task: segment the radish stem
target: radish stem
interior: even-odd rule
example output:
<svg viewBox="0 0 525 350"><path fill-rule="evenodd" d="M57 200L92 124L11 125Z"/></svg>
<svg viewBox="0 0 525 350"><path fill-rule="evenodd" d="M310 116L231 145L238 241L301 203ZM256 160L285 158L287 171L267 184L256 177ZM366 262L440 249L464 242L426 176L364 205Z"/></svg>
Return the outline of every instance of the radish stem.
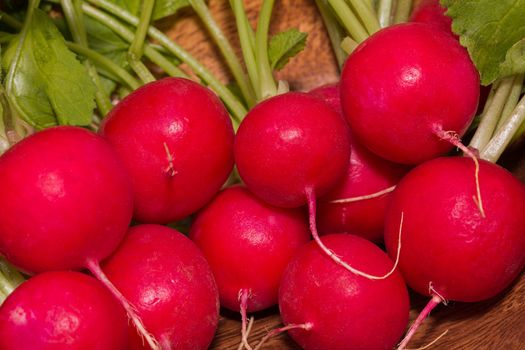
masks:
<svg viewBox="0 0 525 350"><path fill-rule="evenodd" d="M224 102L233 114L234 124L238 125L246 113L246 109L227 87L220 82L202 65L192 56L169 38L159 30L150 26L147 34L157 41L171 53L184 62L207 84L215 91ZM86 0L102 8L128 23L135 26L138 24L138 19L120 7L106 0ZM112 20L110 16L105 15L99 10L90 5L84 4L83 9L86 13L88 12L93 15L97 14L101 19L103 16L107 19ZM109 26L108 22L102 22ZM148 54L146 46L145 54Z"/></svg>
<svg viewBox="0 0 525 350"><path fill-rule="evenodd" d="M330 39L333 51L337 61L339 68L341 69L347 57L347 53L341 48L341 44L345 36L343 28L338 23L332 10L328 5L327 0L316 0L316 4L323 19L324 24Z"/></svg>
<svg viewBox="0 0 525 350"><path fill-rule="evenodd" d="M232 0L232 7L236 21L237 30L244 61L246 65L249 78L254 91L255 96L260 96L260 89L259 76L255 56L255 34L247 18L243 3L243 0Z"/></svg>
<svg viewBox="0 0 525 350"><path fill-rule="evenodd" d="M141 58L144 52L144 43L146 39L147 32L151 19L155 3L155 0L143 0L142 3L141 14L140 19L128 52L128 61L131 67L145 84L156 80L152 73L148 69L141 60Z"/></svg>
<svg viewBox="0 0 525 350"><path fill-rule="evenodd" d="M411 11L412 7L412 0L397 0L396 3L394 15L393 24L397 24L407 22L410 16Z"/></svg>
<svg viewBox="0 0 525 350"><path fill-rule="evenodd" d="M203 0L189 0L192 7L208 30L221 52L240 89L243 96L249 106L253 105L255 101L254 93L250 85L240 62L235 53L234 49L213 18L207 6Z"/></svg>
<svg viewBox="0 0 525 350"><path fill-rule="evenodd" d="M0 258L0 292L4 297L0 298L0 304L2 304L5 298L11 294L17 287L25 281L25 278L12 266L3 258Z"/></svg>
<svg viewBox="0 0 525 350"><path fill-rule="evenodd" d="M357 13L359 18L361 19L369 35L371 35L376 32L380 29L380 24L376 15L368 5L362 0L346 0L351 4L353 8Z"/></svg>
<svg viewBox="0 0 525 350"><path fill-rule="evenodd" d="M516 133L525 120L525 95L520 101L506 122L497 132L480 154L480 158L493 162L497 162L497 161Z"/></svg>
<svg viewBox="0 0 525 350"><path fill-rule="evenodd" d="M383 28L387 27L391 24L392 20L392 0L381 0L379 1L378 12L379 21L381 28Z"/></svg>
<svg viewBox="0 0 525 350"><path fill-rule="evenodd" d="M341 23L348 33L353 39L359 43L365 40L369 36L368 33L359 20L344 0L327 0L330 5L336 14Z"/></svg>
<svg viewBox="0 0 525 350"><path fill-rule="evenodd" d="M490 140L496 127L502 111L508 98L510 92L514 81L514 77L510 77L502 80L499 85L496 91L493 99L483 115L480 123L469 145L469 146L481 151L487 144Z"/></svg>
<svg viewBox="0 0 525 350"><path fill-rule="evenodd" d="M268 35L271 16L275 0L264 0L262 5L256 32L256 39L255 56L258 68L258 74L260 86L260 94L258 98L259 101L275 95L277 94L277 87L274 80L268 56Z"/></svg>
<svg viewBox="0 0 525 350"><path fill-rule="evenodd" d="M507 121L518 102L522 91L525 74L519 74L521 75L516 75L510 92L504 107L501 113L501 117L498 123L497 130Z"/></svg>

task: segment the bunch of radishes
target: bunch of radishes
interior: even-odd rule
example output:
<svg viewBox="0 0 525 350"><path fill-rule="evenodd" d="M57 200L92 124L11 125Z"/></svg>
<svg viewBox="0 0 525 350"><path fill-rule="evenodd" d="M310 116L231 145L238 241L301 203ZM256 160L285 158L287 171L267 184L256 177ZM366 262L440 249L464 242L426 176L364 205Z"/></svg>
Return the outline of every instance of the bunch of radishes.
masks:
<svg viewBox="0 0 525 350"><path fill-rule="evenodd" d="M166 78L143 85L120 101L104 119L97 133L79 127L61 126L39 131L19 142L0 157L0 254L31 278L10 294L0 308L0 349L108 349L206 349L212 341L218 324L219 306L242 313L240 348L259 349L268 337L285 330L303 349L390 349L396 347L407 328L410 302L406 285L432 299L398 346L404 349L416 329L433 307L448 300L471 302L487 299L503 291L525 267L524 185L499 166L479 158L477 151L460 143L475 116L479 98L479 74L447 23L443 28L426 23L410 23L387 27L368 38L348 56L339 83L307 92L284 92L270 82L257 93L260 102L247 113L235 132L227 109L211 90L185 78ZM249 339L248 313L263 310L278 304L284 325L261 340ZM167 225L188 218L192 219L188 237ZM466 156L445 156L458 146ZM374 244L384 242L387 254Z"/></svg>

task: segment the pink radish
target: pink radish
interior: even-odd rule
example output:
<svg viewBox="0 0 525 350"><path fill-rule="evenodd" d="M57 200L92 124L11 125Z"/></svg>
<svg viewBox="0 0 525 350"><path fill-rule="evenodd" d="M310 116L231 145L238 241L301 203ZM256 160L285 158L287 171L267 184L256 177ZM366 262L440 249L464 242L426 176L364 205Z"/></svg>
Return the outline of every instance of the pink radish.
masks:
<svg viewBox="0 0 525 350"><path fill-rule="evenodd" d="M439 0L423 0L415 7L411 15L410 20L411 22L415 22L424 23L435 26L440 29L448 33L458 39L458 37L453 33L451 28L452 24L452 19L445 15L446 9L440 5Z"/></svg>
<svg viewBox="0 0 525 350"><path fill-rule="evenodd" d="M5 301L0 308L0 349L6 350L128 350L127 330L127 319L124 310L117 301L104 287L100 282L89 276L76 272L45 272L30 279L17 288Z"/></svg>
<svg viewBox="0 0 525 350"><path fill-rule="evenodd" d="M109 144L100 136L79 127L54 127L34 134L19 142L0 157L0 179L3 189L0 194L0 253L16 266L29 273L34 273L52 270L63 270L87 268L120 300L134 323L150 344L156 344L136 316L132 307L104 275L100 269L99 262L113 252L124 237L131 219L133 204L129 177L123 165Z"/></svg>
<svg viewBox="0 0 525 350"><path fill-rule="evenodd" d="M209 266L199 249L186 237L177 231L160 225L140 225L131 228L124 241L114 255L104 263L103 268L107 275L122 292L135 306L146 327L158 340L163 350L207 349L213 339L218 323L219 303L217 287ZM131 349L147 349L134 329L130 328Z"/></svg>
<svg viewBox="0 0 525 350"><path fill-rule="evenodd" d="M391 349L402 335L408 322L409 304L408 292L400 273L396 270L385 279L371 280L342 269L331 261L312 243L301 248L288 265L282 280L279 295L279 307L284 324L289 326L289 334L304 349L344 349L360 350ZM359 237L346 234L330 234L322 238L327 247L339 253L342 258L362 270L372 274L381 275L391 270L393 265L388 256L372 243Z"/></svg>
<svg viewBox="0 0 525 350"><path fill-rule="evenodd" d="M393 194L391 204L387 210L385 242L391 256L395 255L398 249L396 220L402 211L405 219L399 267L410 287L422 294L433 297L410 331L400 348L404 347L417 327L434 307L447 299L466 302L474 302L487 299L499 293L511 283L525 266L525 228L522 215L525 211L525 186L501 167L483 160L479 160L479 180L477 184L473 176L475 165L471 159L462 157L443 157L424 163L413 170L400 182ZM483 199L483 215L478 206L477 186Z"/></svg>
<svg viewBox="0 0 525 350"><path fill-rule="evenodd" d="M307 220L302 210L279 208L267 204L256 197L243 187L235 186L224 190L197 215L191 227L190 238L199 246L210 265L218 285L221 305L231 310L241 310L243 321L243 332L247 322L246 313L263 310L277 304L279 284L285 267L297 249L309 241L309 234Z"/></svg>
<svg viewBox="0 0 525 350"><path fill-rule="evenodd" d="M348 129L343 118L334 111L328 105L317 98L304 93L291 92L271 98L260 103L249 112L241 124L237 133L235 143L235 158L240 176L252 192L270 204L282 207L298 207L307 203L308 192L314 193L314 197L323 195L343 177L348 165L349 151Z"/></svg>
<svg viewBox="0 0 525 350"><path fill-rule="evenodd" d="M386 204L391 192L397 183L407 171L407 167L389 162L375 155L359 144L354 138L350 136L351 144L350 164L344 180L319 200L317 216L320 233L341 233L350 232L375 242L381 242L383 238L384 219ZM310 93L322 98L342 115L342 110L340 100L338 83L321 87L311 91Z"/></svg>
<svg viewBox="0 0 525 350"><path fill-rule="evenodd" d="M260 103L248 113L238 129L234 148L236 164L240 175L250 191L272 205L291 208L308 203L310 229L315 240L321 249L340 265L345 265L336 254L324 246L317 233L316 216L316 196L323 196L343 178L347 169L350 155L349 131L344 119L326 103L314 96L304 93L291 92L270 98Z"/></svg>
<svg viewBox="0 0 525 350"><path fill-rule="evenodd" d="M155 223L166 223L181 219L193 213L206 204L221 187L227 178L233 167L233 129L231 121L225 108L217 97L208 89L192 81L180 78L166 78L146 85L136 90L119 103L109 114L101 128L102 135L110 142L124 162L131 176L135 201L134 218L140 222Z"/></svg>
<svg viewBox="0 0 525 350"><path fill-rule="evenodd" d="M451 149L452 145L435 134L452 131L461 136L467 129L476 111L479 97L479 76L465 49L459 45L458 41L440 29L419 23L407 23L386 28L374 34L360 45L347 59L341 78L341 96L343 109L353 133L362 144L378 155L397 163L416 164L443 154Z"/></svg>

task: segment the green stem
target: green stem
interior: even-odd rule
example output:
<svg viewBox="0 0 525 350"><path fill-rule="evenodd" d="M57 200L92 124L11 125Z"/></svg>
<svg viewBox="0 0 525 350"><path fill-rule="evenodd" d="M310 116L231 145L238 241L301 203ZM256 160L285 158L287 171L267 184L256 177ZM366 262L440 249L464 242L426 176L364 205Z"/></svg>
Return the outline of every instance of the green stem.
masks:
<svg viewBox="0 0 525 350"><path fill-rule="evenodd" d="M258 73L260 85L260 94L257 99L261 100L276 95L277 91L277 87L272 73L272 69L270 65L268 54L268 35L271 16L275 0L264 0L262 6L259 16L256 33L256 41L255 56L258 68Z"/></svg>
<svg viewBox="0 0 525 350"><path fill-rule="evenodd" d="M236 23L239 39L244 61L246 65L249 78L254 91L255 96L260 96L260 86L258 73L254 50L255 46L255 34L249 23L243 4L243 0L232 0L232 7L236 21Z"/></svg>
<svg viewBox="0 0 525 350"><path fill-rule="evenodd" d="M154 27L150 26L147 34L156 40L170 52L182 61L186 63L194 72L198 76L216 92L233 114L234 126L238 125L247 112L245 108L229 89L221 83L202 65L192 56L169 38L163 33ZM135 26L138 24L138 19L123 9L106 0L86 0L113 14L128 23ZM112 19L99 10L87 4L83 4L83 9L86 13L90 13L97 16ZM147 46L144 54L148 55ZM102 22L109 26L103 19Z"/></svg>
<svg viewBox="0 0 525 350"><path fill-rule="evenodd" d="M339 68L343 68L342 67L347 57L347 55L343 49L341 48L341 44L344 39L345 35L343 29L337 21L331 9L328 5L327 0L315 0L330 39L333 51L335 55Z"/></svg>
<svg viewBox="0 0 525 350"><path fill-rule="evenodd" d="M494 132L500 118L501 112L505 105L514 81L514 77L510 77L502 80L497 89L491 104L487 108L486 112L482 117L481 121L469 145L471 147L480 150L484 149L487 144L490 140Z"/></svg>
<svg viewBox="0 0 525 350"><path fill-rule="evenodd" d="M393 23L396 24L407 22L410 16L411 11L412 7L412 0L397 0L394 14L394 18Z"/></svg>
<svg viewBox="0 0 525 350"><path fill-rule="evenodd" d="M390 25L392 20L392 1L394 0L379 0L378 13L379 21L381 28L384 28Z"/></svg>
<svg viewBox="0 0 525 350"><path fill-rule="evenodd" d="M142 0L141 16L135 34L128 51L128 61L131 67L145 84L156 80L152 73L148 69L141 60L144 53L144 44L146 40L147 32L150 24L155 2L155 0Z"/></svg>
<svg viewBox="0 0 525 350"><path fill-rule="evenodd" d="M254 92L250 85L246 75L239 60L236 55L234 50L229 41L213 18L206 4L203 0L189 0L191 5L205 26L219 48L239 87L244 98L248 105L252 106L255 102Z"/></svg>
<svg viewBox="0 0 525 350"><path fill-rule="evenodd" d="M134 33L116 19L93 7L83 3L82 9L87 15L97 20L111 29L129 43L133 42ZM164 70L169 76L187 77L187 75L176 66L148 44L144 45L144 55L154 63ZM137 23L138 25L138 18Z"/></svg>
<svg viewBox="0 0 525 350"><path fill-rule="evenodd" d="M362 0L346 0L349 1L360 18L361 18L362 22L370 35L374 33L380 29L380 24L376 15L367 4Z"/></svg>
<svg viewBox="0 0 525 350"><path fill-rule="evenodd" d="M342 40L341 45L342 50L348 55L350 55L358 45L358 43L354 41L354 40L347 36Z"/></svg>
<svg viewBox="0 0 525 350"><path fill-rule="evenodd" d="M525 120L525 95L520 101L509 117L507 121L497 132L480 154L481 158L492 162L496 162L511 141L518 130Z"/></svg>
<svg viewBox="0 0 525 350"><path fill-rule="evenodd" d="M519 74L521 75L516 75L513 83L508 97L504 107L501 113L501 117L498 123L496 130L497 130L507 121L518 102L521 94L522 89L525 76L524 74Z"/></svg>
<svg viewBox="0 0 525 350"><path fill-rule="evenodd" d="M368 37L368 33L359 20L348 6L345 0L328 0L328 2L332 8L339 19L341 23L348 33L353 39L359 43L363 41Z"/></svg>
<svg viewBox="0 0 525 350"><path fill-rule="evenodd" d="M72 0L61 0L60 2L65 15L68 26L75 42L80 45L89 48L82 12L77 12L77 8L73 4ZM101 83L100 78L96 69L89 60L85 60L84 64L91 79L96 87L95 96L95 100L100 113L104 116L112 109L112 105L109 96L104 89Z"/></svg>
<svg viewBox="0 0 525 350"><path fill-rule="evenodd" d="M19 285L25 281L25 278L10 264L3 258L0 258L0 292L7 296L13 292Z"/></svg>
<svg viewBox="0 0 525 350"><path fill-rule="evenodd" d="M137 89L141 84L130 74L123 68L116 64L111 60L93 50L88 49L82 46L75 43L70 42L66 42L66 46L76 53L81 55L89 59L96 65L102 68L115 75L120 81L124 83L133 90Z"/></svg>

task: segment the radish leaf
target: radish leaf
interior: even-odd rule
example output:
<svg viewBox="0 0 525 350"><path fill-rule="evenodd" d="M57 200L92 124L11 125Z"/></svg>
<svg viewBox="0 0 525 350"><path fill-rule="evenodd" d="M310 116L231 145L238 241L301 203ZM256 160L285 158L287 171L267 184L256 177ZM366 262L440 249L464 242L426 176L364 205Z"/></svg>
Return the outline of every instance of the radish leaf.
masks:
<svg viewBox="0 0 525 350"><path fill-rule="evenodd" d="M467 48L472 59L480 73L482 84L487 85L501 77L519 73L525 73L525 0L475 0L441 0L441 4L449 9L446 14L453 19L452 30L460 36L461 44Z"/></svg>
<svg viewBox="0 0 525 350"><path fill-rule="evenodd" d="M299 31L293 27L272 37L269 43L268 52L271 68L277 70L282 69L287 64L290 59L303 50L306 44L307 34Z"/></svg>

